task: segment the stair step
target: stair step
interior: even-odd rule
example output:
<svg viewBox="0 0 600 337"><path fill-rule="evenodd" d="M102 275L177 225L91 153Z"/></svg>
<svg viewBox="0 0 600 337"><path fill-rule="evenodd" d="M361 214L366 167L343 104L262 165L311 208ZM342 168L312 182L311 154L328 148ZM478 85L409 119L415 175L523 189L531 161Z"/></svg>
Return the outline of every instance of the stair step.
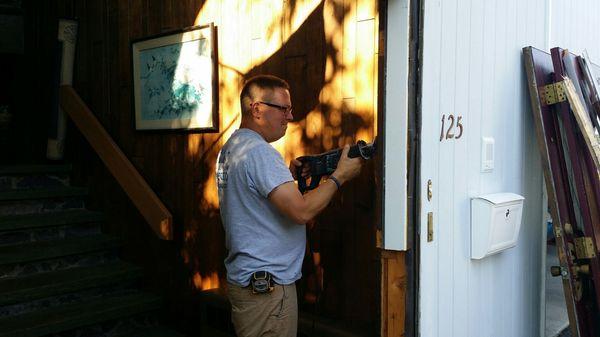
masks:
<svg viewBox="0 0 600 337"><path fill-rule="evenodd" d="M0 232L5 231L12 231L46 227L51 227L74 224L100 222L105 220L104 214L100 212L96 212L85 210L70 210L51 213L12 215L0 217Z"/></svg>
<svg viewBox="0 0 600 337"><path fill-rule="evenodd" d="M135 331L133 335L131 333L123 334L119 334L113 337L129 337L133 336L138 337L185 337L185 335L178 332L162 326L152 327L139 330ZM216 337L214 334L210 336Z"/></svg>
<svg viewBox="0 0 600 337"><path fill-rule="evenodd" d="M60 165L52 164L46 165L4 165L0 166L0 175L13 175L32 174L49 173L47 174L58 173L67 173L71 172L72 168L71 164L64 164Z"/></svg>
<svg viewBox="0 0 600 337"><path fill-rule="evenodd" d="M19 190L25 190L49 188L64 186L70 186L70 177L66 174L33 174L29 175L0 175L0 191Z"/></svg>
<svg viewBox="0 0 600 337"><path fill-rule="evenodd" d="M159 309L162 303L161 299L154 295L143 293L125 295L109 296L86 302L53 307L17 316L8 317L0 319L0 337L35 337L75 329L81 327L121 318L133 316L142 313Z"/></svg>
<svg viewBox="0 0 600 337"><path fill-rule="evenodd" d="M95 235L87 237L49 241L44 241L22 244L0 246L0 265L28 262L55 258L64 256L80 254L114 248L120 244L120 240L116 238L103 235Z"/></svg>
<svg viewBox="0 0 600 337"><path fill-rule="evenodd" d="M29 301L37 299L44 298L64 293L72 293L80 290L120 283L141 277L141 268L132 265L124 262L117 262L98 266L77 268L41 273L24 277L18 277L0 280L0 306Z"/></svg>
<svg viewBox="0 0 600 337"><path fill-rule="evenodd" d="M201 328L201 336L222 337L235 337L235 334L230 334L226 332L215 329L206 325L202 325Z"/></svg>
<svg viewBox="0 0 600 337"><path fill-rule="evenodd" d="M78 187L62 186L60 187L42 189L36 189L14 190L0 191L0 201L13 201L33 199L41 199L65 197L75 197L87 195L87 188Z"/></svg>

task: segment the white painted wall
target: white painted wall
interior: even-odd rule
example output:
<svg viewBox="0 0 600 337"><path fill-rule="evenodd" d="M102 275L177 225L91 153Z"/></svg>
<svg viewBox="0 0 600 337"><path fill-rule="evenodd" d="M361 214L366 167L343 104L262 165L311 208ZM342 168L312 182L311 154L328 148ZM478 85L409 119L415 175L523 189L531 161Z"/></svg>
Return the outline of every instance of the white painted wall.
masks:
<svg viewBox="0 0 600 337"><path fill-rule="evenodd" d="M598 0L549 0L551 4L549 39L551 47L561 46L579 55L586 48L590 57L595 64L600 64L600 4Z"/></svg>
<svg viewBox="0 0 600 337"><path fill-rule="evenodd" d="M596 21L600 16L600 0L494 0L424 0L424 13L422 85L421 176L421 207L420 230L421 235L420 314L420 336L470 336L474 337L499 336L540 336L540 306L543 233L542 206L542 171L534 131L521 52L522 47L531 45L544 50L556 45L576 51L587 48L592 60L600 61L600 28ZM516 247L481 260L470 260L470 197L497 192L512 192L525 196L524 214L519 241ZM439 141L442 114L461 116L465 134L459 139ZM481 137L493 137L495 141L495 169L489 173L481 173ZM434 213L434 241L427 242L427 212ZM427 202L426 185L429 178L433 183L433 199Z"/></svg>

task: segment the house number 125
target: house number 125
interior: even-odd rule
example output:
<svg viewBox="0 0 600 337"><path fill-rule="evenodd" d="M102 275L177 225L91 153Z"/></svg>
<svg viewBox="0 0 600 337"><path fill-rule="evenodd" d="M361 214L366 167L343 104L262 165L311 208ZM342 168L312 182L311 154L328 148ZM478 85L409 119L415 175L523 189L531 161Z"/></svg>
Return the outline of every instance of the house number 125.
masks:
<svg viewBox="0 0 600 337"><path fill-rule="evenodd" d="M462 137L463 131L463 126L461 122L462 116L454 116L452 113L447 116L443 113L441 120L440 142L446 139L453 139L451 138L458 139ZM458 129L458 134L455 135L455 122L456 124L456 129ZM446 120L447 120L449 124L446 130Z"/></svg>

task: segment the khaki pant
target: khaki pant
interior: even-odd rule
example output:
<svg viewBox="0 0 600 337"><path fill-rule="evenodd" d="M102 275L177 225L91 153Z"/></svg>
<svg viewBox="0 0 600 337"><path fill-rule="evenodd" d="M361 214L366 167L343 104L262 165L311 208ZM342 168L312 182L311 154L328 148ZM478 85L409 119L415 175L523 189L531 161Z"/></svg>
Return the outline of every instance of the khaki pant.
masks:
<svg viewBox="0 0 600 337"><path fill-rule="evenodd" d="M295 284L287 285L276 285L272 292L264 294L253 294L250 287L245 288L229 283L228 284L228 295L232 309L232 321L238 337L266 337L270 336L285 337L296 337L297 331L298 312L296 290Z"/></svg>

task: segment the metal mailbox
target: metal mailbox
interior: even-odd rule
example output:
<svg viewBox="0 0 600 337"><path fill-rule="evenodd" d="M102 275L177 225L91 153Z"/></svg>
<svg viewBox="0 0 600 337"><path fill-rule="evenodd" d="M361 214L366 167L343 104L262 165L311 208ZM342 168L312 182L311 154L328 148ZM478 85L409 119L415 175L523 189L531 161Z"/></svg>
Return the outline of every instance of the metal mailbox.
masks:
<svg viewBox="0 0 600 337"><path fill-rule="evenodd" d="M492 255L515 246L517 242L521 224L524 197L520 195L512 193L497 193L476 197L471 200L471 259L481 259L487 256Z"/></svg>

